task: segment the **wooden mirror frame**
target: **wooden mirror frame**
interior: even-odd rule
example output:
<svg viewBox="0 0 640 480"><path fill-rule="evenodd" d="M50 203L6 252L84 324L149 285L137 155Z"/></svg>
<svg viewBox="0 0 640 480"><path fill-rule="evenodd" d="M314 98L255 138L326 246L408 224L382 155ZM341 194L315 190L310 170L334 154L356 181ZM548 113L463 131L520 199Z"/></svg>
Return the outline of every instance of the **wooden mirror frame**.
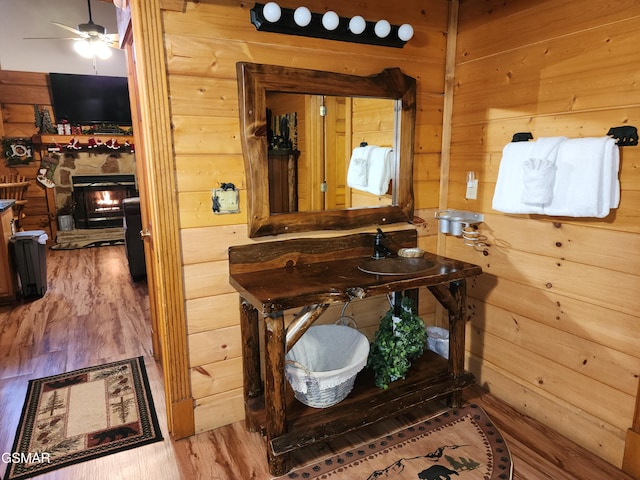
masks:
<svg viewBox="0 0 640 480"><path fill-rule="evenodd" d="M238 62L237 67L241 138L247 182L247 206L249 229L249 237L318 230L339 230L412 221L414 205L413 190L413 151L415 132L416 106L416 79L403 74L399 68L384 69L381 73L370 76L360 76L278 66ZM387 98L397 100L402 109L396 116L399 121L396 145L400 150L394 178L396 196L394 204L389 206L271 214L269 204L267 127L266 114L267 110L266 91L318 95Z"/></svg>

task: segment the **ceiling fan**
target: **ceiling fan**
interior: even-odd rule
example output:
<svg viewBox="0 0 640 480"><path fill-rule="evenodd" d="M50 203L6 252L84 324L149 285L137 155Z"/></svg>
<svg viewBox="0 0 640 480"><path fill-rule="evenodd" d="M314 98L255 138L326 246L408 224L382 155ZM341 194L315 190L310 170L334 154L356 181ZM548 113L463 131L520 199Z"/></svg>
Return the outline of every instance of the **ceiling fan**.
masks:
<svg viewBox="0 0 640 480"><path fill-rule="evenodd" d="M75 34L78 37L25 38L28 39L55 39L74 40L74 48L78 54L86 58L93 58L97 57L103 59L109 58L112 54L111 48L117 48L117 34L106 34L106 28L93 22L90 0L87 0L87 4L89 19L87 23L83 23L74 28L64 24L53 21L51 23Z"/></svg>

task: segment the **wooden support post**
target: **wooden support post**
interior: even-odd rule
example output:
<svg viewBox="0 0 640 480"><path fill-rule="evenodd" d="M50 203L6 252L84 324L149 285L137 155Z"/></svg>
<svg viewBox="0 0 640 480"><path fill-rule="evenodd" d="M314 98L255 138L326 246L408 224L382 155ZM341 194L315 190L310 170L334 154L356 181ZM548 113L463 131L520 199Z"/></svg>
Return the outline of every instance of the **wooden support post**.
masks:
<svg viewBox="0 0 640 480"><path fill-rule="evenodd" d="M248 431L259 431L259 426L254 423L255 418L249 411L251 400L262 395L262 388L260 368L259 322L258 317L258 311L244 299L240 297L240 319L242 343L243 377L243 384L245 411L245 424Z"/></svg>
<svg viewBox="0 0 640 480"><path fill-rule="evenodd" d="M284 317L282 312L278 312L265 318L265 391L270 393L265 398L266 422L266 441L269 446L272 439L286 433L285 394L285 379L284 375L285 355L285 338ZM290 470L290 454L276 456L271 448L267 448L267 454L270 473L275 476L282 475Z"/></svg>
<svg viewBox="0 0 640 480"><path fill-rule="evenodd" d="M450 282L448 289L445 284L441 284L428 287L439 302L447 309L449 317L449 370L455 379L464 374L465 325L464 316L466 305L466 279L461 279ZM451 406L456 407L460 407L462 403L461 396L461 392L457 391L452 394L451 399Z"/></svg>

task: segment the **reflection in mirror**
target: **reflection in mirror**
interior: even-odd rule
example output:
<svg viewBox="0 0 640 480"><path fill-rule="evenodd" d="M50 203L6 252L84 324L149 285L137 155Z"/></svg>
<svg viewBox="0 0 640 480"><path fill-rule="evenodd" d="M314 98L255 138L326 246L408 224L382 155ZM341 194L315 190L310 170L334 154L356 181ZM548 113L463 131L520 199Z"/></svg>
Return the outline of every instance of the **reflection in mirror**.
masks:
<svg viewBox="0 0 640 480"><path fill-rule="evenodd" d="M267 105L270 213L314 211L360 207L374 207L393 204L393 191L396 155L390 154L389 167L390 180L385 192L373 191L355 180L357 161L369 161L361 157L366 154L375 153L374 145L393 150L395 135L395 100L389 99L295 94L266 91ZM347 173L351 172L350 183ZM305 119L315 119L311 123Z"/></svg>
<svg viewBox="0 0 640 480"><path fill-rule="evenodd" d="M363 77L351 75L241 62L237 64L242 142L247 177L249 237L315 230L346 229L411 221L413 214L413 150L416 108L415 101L416 89L415 80L405 75L397 68L384 70L380 74ZM367 167L374 166L377 173L373 176L367 171L367 178L380 178L381 182L362 184L362 169L352 169L354 165L364 165L365 158ZM371 163L372 158L383 159L379 162Z"/></svg>

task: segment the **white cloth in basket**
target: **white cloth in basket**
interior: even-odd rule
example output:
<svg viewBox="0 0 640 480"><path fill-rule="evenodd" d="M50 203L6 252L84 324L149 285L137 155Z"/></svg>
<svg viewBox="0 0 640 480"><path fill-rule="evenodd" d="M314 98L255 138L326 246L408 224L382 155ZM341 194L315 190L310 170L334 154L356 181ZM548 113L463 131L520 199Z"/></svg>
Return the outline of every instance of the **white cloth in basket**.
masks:
<svg viewBox="0 0 640 480"><path fill-rule="evenodd" d="M337 386L355 376L366 364L369 352L369 342L367 337L354 328L342 325L319 325L310 327L287 354L285 359L295 362L305 368L299 368L289 363L285 366L285 375L294 391L307 393L307 382L310 378L318 382L318 386L322 390Z"/></svg>

